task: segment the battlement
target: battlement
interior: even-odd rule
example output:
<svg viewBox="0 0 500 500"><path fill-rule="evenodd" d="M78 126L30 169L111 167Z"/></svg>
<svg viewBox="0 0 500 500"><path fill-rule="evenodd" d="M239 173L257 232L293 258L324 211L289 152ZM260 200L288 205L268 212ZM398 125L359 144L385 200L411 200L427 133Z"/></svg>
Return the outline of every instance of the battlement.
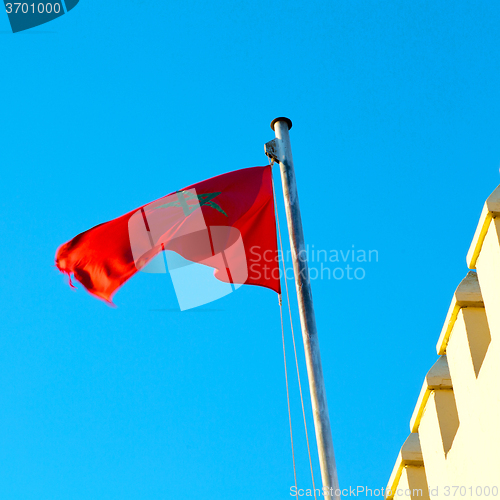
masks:
<svg viewBox="0 0 500 500"><path fill-rule="evenodd" d="M402 447L387 486L386 499L430 499L453 496L453 489L447 493L446 487L457 486L465 487L469 498L483 496L475 488L500 487L500 355L500 185L486 201L467 258L467 266L471 269L459 285L454 294L436 347L439 357L426 376L410 422L410 434Z"/></svg>

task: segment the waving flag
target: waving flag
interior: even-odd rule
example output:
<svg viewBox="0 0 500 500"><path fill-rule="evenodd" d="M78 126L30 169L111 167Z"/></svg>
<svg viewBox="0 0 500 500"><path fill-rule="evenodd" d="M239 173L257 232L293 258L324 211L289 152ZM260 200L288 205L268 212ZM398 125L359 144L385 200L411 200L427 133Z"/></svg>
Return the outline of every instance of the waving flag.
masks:
<svg viewBox="0 0 500 500"><path fill-rule="evenodd" d="M197 263L214 269L214 277L221 282L236 285L248 284L266 287L280 293L280 287L271 166L242 169L211 178L173 193L78 235L60 247L56 254L56 265L61 272L71 275L93 295L111 303L113 294L131 277L139 270L147 271L162 252L174 253L179 257L164 259L171 274L189 263ZM182 280L187 281L184 273Z"/></svg>

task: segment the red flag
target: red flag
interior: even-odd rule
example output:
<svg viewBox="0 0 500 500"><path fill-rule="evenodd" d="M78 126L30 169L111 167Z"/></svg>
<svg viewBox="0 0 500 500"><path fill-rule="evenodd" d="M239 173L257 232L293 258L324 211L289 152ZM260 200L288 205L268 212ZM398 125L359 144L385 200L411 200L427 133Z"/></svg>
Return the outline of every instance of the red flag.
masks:
<svg viewBox="0 0 500 500"><path fill-rule="evenodd" d="M113 295L121 285L150 262L161 250L172 250L189 261L206 265L215 269L214 276L222 282L263 286L280 293L280 286L271 166L242 169L217 176L187 187L82 233L60 247L56 254L56 265L60 271L74 277L92 294L110 303Z"/></svg>

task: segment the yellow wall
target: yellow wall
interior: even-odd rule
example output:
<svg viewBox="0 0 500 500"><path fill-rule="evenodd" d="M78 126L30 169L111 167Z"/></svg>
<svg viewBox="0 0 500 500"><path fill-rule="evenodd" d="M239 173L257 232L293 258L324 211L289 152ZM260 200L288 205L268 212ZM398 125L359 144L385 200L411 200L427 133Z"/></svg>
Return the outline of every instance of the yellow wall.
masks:
<svg viewBox="0 0 500 500"><path fill-rule="evenodd" d="M500 185L486 202L466 260L470 270L455 292L437 346L438 360L426 376L410 424L411 433L401 449L387 487L387 497L399 500L413 498L433 499L500 497Z"/></svg>

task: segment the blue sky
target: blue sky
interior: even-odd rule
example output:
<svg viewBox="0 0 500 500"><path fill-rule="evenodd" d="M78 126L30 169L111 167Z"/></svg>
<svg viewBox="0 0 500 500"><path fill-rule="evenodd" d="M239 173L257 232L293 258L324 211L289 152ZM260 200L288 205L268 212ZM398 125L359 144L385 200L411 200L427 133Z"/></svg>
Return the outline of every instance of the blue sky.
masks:
<svg viewBox="0 0 500 500"><path fill-rule="evenodd" d="M320 250L376 249L379 262L366 263L364 280L316 280L312 283L340 486L385 487L400 447L409 432L409 421L425 374L436 359L435 345L454 290L467 271L465 258L484 200L499 183L500 149L500 66L498 62L500 5L494 2L295 2L175 2L82 0L70 13L35 29L12 35L6 14L0 17L2 115L1 254L5 266L0 276L0 496L4 499L169 499L195 495L210 499L287 499L293 482L278 302L271 290L246 287L198 310L178 312L174 291L167 276L138 274L117 293L113 310L80 289L75 293L52 265L57 247L80 232L187 185L230 170L267 164L262 145L274 136L268 124L277 115L293 119L291 135L306 241ZM289 365L299 487L311 487L297 384ZM303 386L307 387L302 347L298 347ZM310 435L314 436L309 399L305 399ZM313 444L316 483L321 479ZM288 357L292 360L291 339L287 333Z"/></svg>

